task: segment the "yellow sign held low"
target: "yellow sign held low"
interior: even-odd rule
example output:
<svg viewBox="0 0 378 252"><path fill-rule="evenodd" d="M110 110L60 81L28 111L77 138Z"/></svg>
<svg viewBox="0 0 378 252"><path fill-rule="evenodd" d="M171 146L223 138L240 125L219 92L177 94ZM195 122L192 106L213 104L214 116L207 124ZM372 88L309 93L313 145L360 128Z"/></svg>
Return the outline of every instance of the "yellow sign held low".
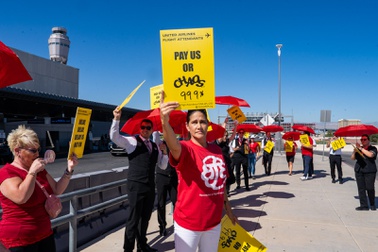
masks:
<svg viewBox="0 0 378 252"><path fill-rule="evenodd" d="M264 252L268 249L242 227L238 224L233 225L233 224L226 214L222 219L221 224L221 232L219 241L218 246L218 252L240 252L238 251L247 252Z"/></svg>
<svg viewBox="0 0 378 252"><path fill-rule="evenodd" d="M342 148L346 146L346 143L344 139L342 138L335 140L331 142L331 145L333 150L337 150Z"/></svg>
<svg viewBox="0 0 378 252"><path fill-rule="evenodd" d="M272 150L274 146L274 143L272 141L268 140L266 144L265 143L264 151L268 152L266 153L271 153Z"/></svg>
<svg viewBox="0 0 378 252"><path fill-rule="evenodd" d="M304 134L300 135L300 140L301 144L305 146L309 146L311 145L309 140L309 136L307 134Z"/></svg>
<svg viewBox="0 0 378 252"><path fill-rule="evenodd" d="M293 147L294 145L293 141L286 141L285 144L285 152L291 152L293 151Z"/></svg>

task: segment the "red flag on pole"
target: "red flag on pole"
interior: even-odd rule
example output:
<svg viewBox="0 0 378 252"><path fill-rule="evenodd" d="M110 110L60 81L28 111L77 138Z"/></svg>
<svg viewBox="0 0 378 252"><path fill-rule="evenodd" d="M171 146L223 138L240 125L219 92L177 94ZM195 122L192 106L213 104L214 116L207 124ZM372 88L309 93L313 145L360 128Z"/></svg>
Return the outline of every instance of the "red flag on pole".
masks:
<svg viewBox="0 0 378 252"><path fill-rule="evenodd" d="M0 41L0 88L6 87L11 85L30 80L32 79L28 72L22 63L19 58L13 51Z"/></svg>

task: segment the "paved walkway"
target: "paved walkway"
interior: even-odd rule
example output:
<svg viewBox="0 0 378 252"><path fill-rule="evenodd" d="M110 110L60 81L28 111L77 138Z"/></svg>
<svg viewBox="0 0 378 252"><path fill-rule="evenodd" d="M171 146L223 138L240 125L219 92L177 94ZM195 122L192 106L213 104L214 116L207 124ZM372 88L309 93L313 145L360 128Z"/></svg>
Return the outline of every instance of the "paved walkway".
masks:
<svg viewBox="0 0 378 252"><path fill-rule="evenodd" d="M243 188L232 192L230 201L235 213L239 218L240 224L271 251L284 251L289 252L304 251L308 252L329 251L351 252L358 251L370 252L378 251L378 223L377 212L371 211L356 211L355 207L359 206L353 168L343 163L344 184L332 184L329 172L328 158L316 154L314 158L315 176L313 180L301 181L302 161L301 156L297 154L294 166L295 174L289 177L285 156L275 152L271 176L263 175L263 167L260 159L257 164L257 180L250 180L251 191L247 192ZM148 232L148 243L161 251L174 251L172 216L168 214L168 234L165 238L159 236L156 211L152 215ZM122 252L124 227L105 235L89 247L79 250L85 252L97 252L103 251ZM171 208L169 204L167 211Z"/></svg>

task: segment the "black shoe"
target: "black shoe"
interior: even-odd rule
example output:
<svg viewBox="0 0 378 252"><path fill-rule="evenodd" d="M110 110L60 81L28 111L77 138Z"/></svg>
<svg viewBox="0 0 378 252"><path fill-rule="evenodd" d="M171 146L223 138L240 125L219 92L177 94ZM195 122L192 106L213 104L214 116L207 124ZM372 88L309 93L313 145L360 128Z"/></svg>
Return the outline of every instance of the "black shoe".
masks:
<svg viewBox="0 0 378 252"><path fill-rule="evenodd" d="M147 243L142 250L142 248L139 248L138 247L137 252L157 252L158 250L149 246Z"/></svg>
<svg viewBox="0 0 378 252"><path fill-rule="evenodd" d="M166 228L161 228L160 231L160 236L166 236L167 235Z"/></svg>
<svg viewBox="0 0 378 252"><path fill-rule="evenodd" d="M355 210L360 211L370 210L369 209L368 207L364 207L360 206L361 207L356 207Z"/></svg>
<svg viewBox="0 0 378 252"><path fill-rule="evenodd" d="M334 179L332 179L332 183L336 183L336 180Z"/></svg>
<svg viewBox="0 0 378 252"><path fill-rule="evenodd" d="M369 208L373 211L376 211L376 206L371 206L371 208Z"/></svg>
<svg viewBox="0 0 378 252"><path fill-rule="evenodd" d="M236 189L240 189L241 188L239 184L236 188Z"/></svg>
<svg viewBox="0 0 378 252"><path fill-rule="evenodd" d="M339 184L343 184L343 180L341 178L339 181Z"/></svg>
<svg viewBox="0 0 378 252"><path fill-rule="evenodd" d="M244 190L249 191L250 191L250 188L249 187L245 187L247 188Z"/></svg>

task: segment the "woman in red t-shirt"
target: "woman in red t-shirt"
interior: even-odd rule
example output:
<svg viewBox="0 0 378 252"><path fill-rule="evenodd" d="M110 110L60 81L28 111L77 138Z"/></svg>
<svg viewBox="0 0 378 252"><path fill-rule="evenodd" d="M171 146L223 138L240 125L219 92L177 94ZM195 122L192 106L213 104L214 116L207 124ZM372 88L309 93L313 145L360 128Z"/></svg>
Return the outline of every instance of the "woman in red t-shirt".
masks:
<svg viewBox="0 0 378 252"><path fill-rule="evenodd" d="M40 144L37 134L32 130L21 124L17 129L13 130L8 136L7 140L10 148L14 156L14 161L10 164L6 164L0 171L0 200L3 213L0 223L0 242L11 251L47 251L52 252L56 251L54 237L49 216L45 209L44 204L46 200L46 196L42 190L36 183L37 180L46 190L50 194L62 194L67 187L74 168L78 164L76 156L72 156L67 162L67 168L61 179L57 182L49 175L45 169L46 161L39 157Z"/></svg>
<svg viewBox="0 0 378 252"><path fill-rule="evenodd" d="M289 171L288 175L292 176L293 165L295 157L297 146L297 144L292 140L294 139L290 137L286 142L285 141L284 147L286 154L286 158L288 165Z"/></svg>
<svg viewBox="0 0 378 252"><path fill-rule="evenodd" d="M228 174L221 150L216 144L207 142L206 137L208 126L208 122L205 110L189 110L187 116L186 127L191 136L189 140L180 142L176 139L176 135L169 123L169 114L180 105L176 102L170 102L164 103L163 98L160 107L164 138L170 150L170 164L176 168L179 180L177 201L174 209L175 250L182 252L196 252L198 247L200 252L217 252L219 242L222 214L223 207L226 211L226 213L233 223L238 222L237 218L233 214L225 190L225 184Z"/></svg>
<svg viewBox="0 0 378 252"><path fill-rule="evenodd" d="M256 161L258 157L260 150L260 144L257 142L255 142L255 137L251 137L249 141L249 148L248 160L249 168L248 166L249 171L249 174L252 179L255 179L255 169Z"/></svg>

